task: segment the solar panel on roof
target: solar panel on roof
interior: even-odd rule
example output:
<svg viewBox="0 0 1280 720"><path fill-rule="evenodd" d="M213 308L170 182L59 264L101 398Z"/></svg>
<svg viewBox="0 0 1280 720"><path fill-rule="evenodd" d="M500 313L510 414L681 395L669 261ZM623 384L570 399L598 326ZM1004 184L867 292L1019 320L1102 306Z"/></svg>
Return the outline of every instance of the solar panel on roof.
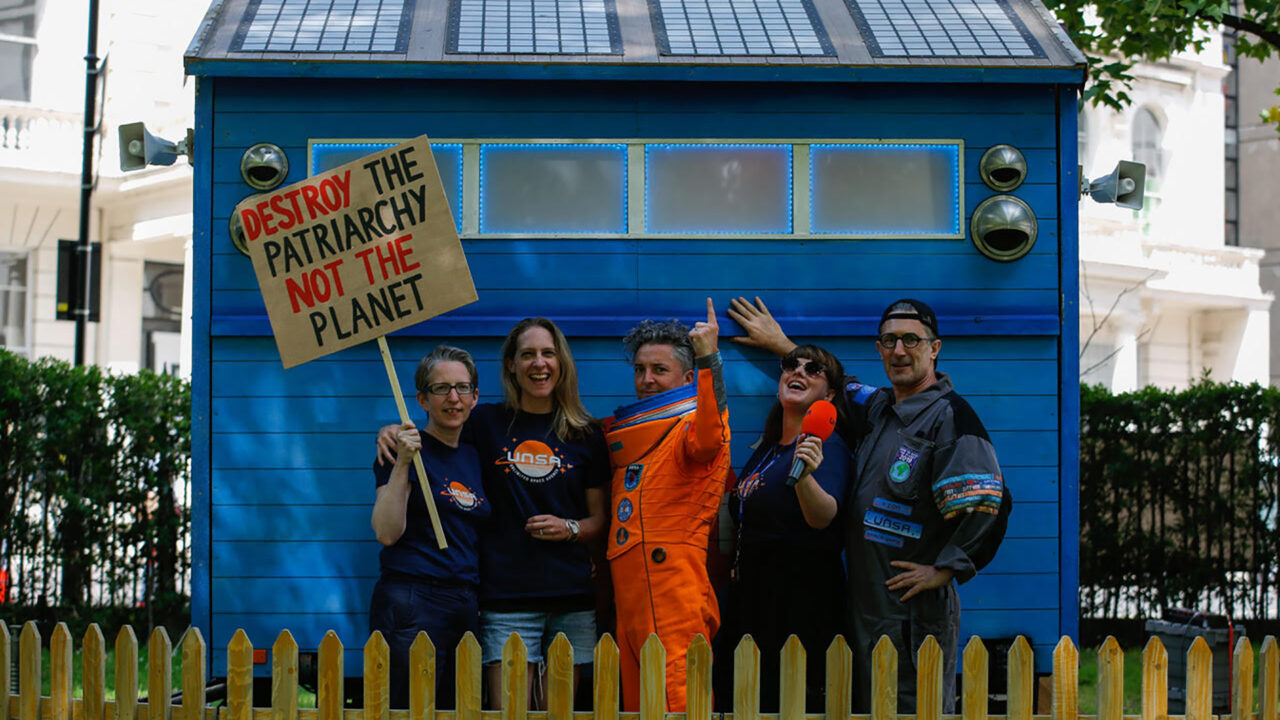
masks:
<svg viewBox="0 0 1280 720"><path fill-rule="evenodd" d="M402 52L406 50L415 0L250 0L231 45L232 52Z"/></svg>
<svg viewBox="0 0 1280 720"><path fill-rule="evenodd" d="M1022 22L1012 11L1005 0L845 0L848 7L872 55L878 57L1045 57L1045 53Z"/></svg>
<svg viewBox="0 0 1280 720"><path fill-rule="evenodd" d="M614 0L450 0L448 52L475 54L622 54L621 39Z"/></svg>
<svg viewBox="0 0 1280 720"><path fill-rule="evenodd" d="M810 0L648 0L655 33L660 52L664 55L749 55L834 56L835 52Z"/></svg>

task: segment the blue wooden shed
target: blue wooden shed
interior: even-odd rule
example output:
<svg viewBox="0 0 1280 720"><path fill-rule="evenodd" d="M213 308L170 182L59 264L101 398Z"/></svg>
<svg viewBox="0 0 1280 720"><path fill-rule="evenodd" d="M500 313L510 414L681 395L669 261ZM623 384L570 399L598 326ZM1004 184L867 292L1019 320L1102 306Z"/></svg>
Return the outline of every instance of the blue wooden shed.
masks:
<svg viewBox="0 0 1280 720"><path fill-rule="evenodd" d="M217 0L186 54L186 71L196 77L193 425L193 621L211 642L213 675L225 673L225 647L235 629L243 627L256 647L269 647L282 627L290 629L305 653L332 627L352 654L364 643L378 548L371 531L373 431L397 417L377 351L368 344L283 371L249 259L238 250L229 223L236 203L278 180L290 182L404 139L428 133L480 301L389 338L407 395L416 361L443 339L469 348L480 362L482 401L499 399L497 349L508 328L528 314L552 317L570 338L589 410L602 417L634 396L619 339L641 317L696 319L710 295L721 312L734 295L763 296L791 336L828 346L869 383L886 382L872 340L881 308L901 295L923 298L937 310L944 342L940 365L986 421L1017 503L1006 542L992 565L963 588L963 636L1031 638L1041 672L1058 637L1077 634L1077 213L1076 108L1085 62L1038 0ZM744 461L777 387L774 359L724 343L736 463Z"/></svg>

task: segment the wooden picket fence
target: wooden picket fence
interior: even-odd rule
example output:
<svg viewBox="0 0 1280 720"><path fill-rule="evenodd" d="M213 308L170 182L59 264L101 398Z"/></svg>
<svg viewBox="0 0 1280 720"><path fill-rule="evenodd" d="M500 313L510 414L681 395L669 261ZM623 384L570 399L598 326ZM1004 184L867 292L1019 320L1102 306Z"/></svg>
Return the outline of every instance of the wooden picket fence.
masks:
<svg viewBox="0 0 1280 720"><path fill-rule="evenodd" d="M8 682L0 683L0 720L712 720L711 648L701 635L691 644L688 656L686 714L666 714L664 685L665 649L654 635L641 650L641 696L639 714L619 712L618 649L611 636L603 636L594 651L593 713L573 713L573 649L561 634L548 649L548 695L546 711L529 711L525 647L517 636L510 637L503 650L501 691L504 710L481 710L481 657L479 644L469 632L457 648L456 710L435 708L435 649L426 634L419 634L410 652L410 709L393 711L388 708L388 646L380 633L373 633L363 648L364 709L343 709L344 649L336 633L328 632L319 646L317 707L298 708L298 645L286 629L272 646L272 707L252 707L253 647L241 629L228 644L227 698L224 707L206 706L206 645L198 629L190 628L181 646L181 704L173 705L171 662L153 662L172 655L171 641L162 627L149 637L148 702L138 700L138 642L132 627L125 626L115 639L115 701L105 700L106 645L100 629L93 624L83 637L82 697L72 697L72 639L66 625L59 622L50 640L50 696L41 696L41 636L30 621L19 635L20 689L12 698ZM1168 717L1168 653L1158 638L1151 638L1143 653L1141 715L1123 716L1123 654L1113 637L1099 649L1098 715L1081 717L1078 710L1078 650L1067 636L1054 649L1050 715L1034 714L1034 654L1026 638L1018 637L1008 652L1008 714L988 716L988 652L976 635L968 643L962 655L961 715L942 715L942 652L932 636L918 650L917 720L1031 720L1038 717L1048 720L1163 720ZM838 637L826 651L826 713L806 716L804 702L806 651L793 635L782 650L780 713L759 712L760 652L749 636L734 651L733 711L716 720L837 720L897 720L897 652L886 637L874 649L871 715L851 716L852 656L845 639ZM1254 650L1248 638L1240 638L1233 652L1231 720L1280 720L1280 655L1275 638L1268 635L1260 647L1259 713L1254 708ZM1196 639L1187 654L1186 715L1184 720L1220 720L1212 711L1212 652L1202 637ZM0 623L0 667L10 668L11 639L7 627Z"/></svg>

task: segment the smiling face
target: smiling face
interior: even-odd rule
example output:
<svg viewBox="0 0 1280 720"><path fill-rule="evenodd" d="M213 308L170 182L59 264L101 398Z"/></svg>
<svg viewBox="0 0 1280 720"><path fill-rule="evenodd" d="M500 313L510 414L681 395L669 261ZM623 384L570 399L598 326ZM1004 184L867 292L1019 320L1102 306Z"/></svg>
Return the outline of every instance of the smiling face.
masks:
<svg viewBox="0 0 1280 720"><path fill-rule="evenodd" d="M428 414L428 428L434 427L442 430L455 432L461 429L478 400L478 390L462 395L455 389L451 389L445 396L419 391L417 396L419 404ZM461 383L474 383L469 370L463 363L455 361L441 361L432 369L426 387L437 384L455 385Z"/></svg>
<svg viewBox="0 0 1280 720"><path fill-rule="evenodd" d="M694 369L684 370L676 355L674 347L668 344L651 343L642 346L636 351L633 362L635 391L638 399L643 399L692 382L695 376Z"/></svg>
<svg viewBox="0 0 1280 720"><path fill-rule="evenodd" d="M811 358L798 354L793 357L799 362L794 369L782 369L777 396L784 412L802 413L808 410L812 403L820 399L832 400L835 393L830 384L825 373L825 368L811 375L806 368L812 362L822 363Z"/></svg>
<svg viewBox="0 0 1280 720"><path fill-rule="evenodd" d="M553 394L561 376L560 362L551 333L543 327L533 326L521 333L517 340L514 357L508 361L506 371L514 376L521 393L520 401L523 410L534 412L550 412Z"/></svg>
<svg viewBox="0 0 1280 720"><path fill-rule="evenodd" d="M935 363L941 344L940 339L924 340L932 337L930 330L920 320L896 318L885 321L879 330L882 335L888 333L899 335L913 334L923 339L913 348L907 348L900 339L890 349L877 341L876 345L881 357L886 375L894 388L896 397L900 399L911 396L936 382Z"/></svg>

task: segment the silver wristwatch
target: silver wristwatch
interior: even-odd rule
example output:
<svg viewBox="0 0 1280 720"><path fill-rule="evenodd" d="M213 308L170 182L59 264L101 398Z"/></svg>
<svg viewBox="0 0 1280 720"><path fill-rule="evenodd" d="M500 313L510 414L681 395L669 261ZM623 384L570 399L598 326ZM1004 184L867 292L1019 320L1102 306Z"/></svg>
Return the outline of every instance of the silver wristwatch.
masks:
<svg viewBox="0 0 1280 720"><path fill-rule="evenodd" d="M570 534L566 541L569 542L573 542L578 539L581 529L578 521L571 519L566 519L565 522L567 530Z"/></svg>

